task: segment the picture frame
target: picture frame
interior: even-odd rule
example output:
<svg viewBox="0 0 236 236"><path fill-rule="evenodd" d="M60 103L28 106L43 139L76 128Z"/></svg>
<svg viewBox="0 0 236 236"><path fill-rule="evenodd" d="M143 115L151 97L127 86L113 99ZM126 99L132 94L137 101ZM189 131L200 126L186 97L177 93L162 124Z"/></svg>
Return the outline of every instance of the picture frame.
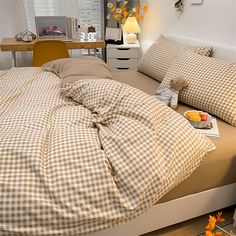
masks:
<svg viewBox="0 0 236 236"><path fill-rule="evenodd" d="M67 17L65 16L36 16L35 19L36 31L38 40L39 39L53 39L53 38L57 39L61 39L68 38L67 25Z"/></svg>
<svg viewBox="0 0 236 236"><path fill-rule="evenodd" d="M106 27L105 39L107 43L114 44L123 44L123 36L122 29L120 28L116 28Z"/></svg>

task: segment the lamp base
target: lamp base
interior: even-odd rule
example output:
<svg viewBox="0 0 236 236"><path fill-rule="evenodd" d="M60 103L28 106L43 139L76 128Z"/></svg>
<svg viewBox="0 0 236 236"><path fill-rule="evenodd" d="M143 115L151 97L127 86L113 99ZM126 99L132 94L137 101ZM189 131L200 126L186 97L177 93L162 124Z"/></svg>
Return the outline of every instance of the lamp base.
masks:
<svg viewBox="0 0 236 236"><path fill-rule="evenodd" d="M126 43L129 44L135 44L137 40L137 37L135 33L128 33L126 37Z"/></svg>

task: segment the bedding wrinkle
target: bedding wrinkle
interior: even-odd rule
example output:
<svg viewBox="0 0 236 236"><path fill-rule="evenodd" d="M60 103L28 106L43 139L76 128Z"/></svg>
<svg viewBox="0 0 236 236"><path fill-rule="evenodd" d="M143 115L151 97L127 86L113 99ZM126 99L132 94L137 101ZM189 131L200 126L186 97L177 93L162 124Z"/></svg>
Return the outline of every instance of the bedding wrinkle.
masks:
<svg viewBox="0 0 236 236"><path fill-rule="evenodd" d="M107 126L106 127L104 122L103 124L101 117L99 118L101 119L100 121L94 117L92 121L93 121L94 126L97 131L97 135L99 140L99 142L101 149L105 154L106 158L106 162L105 162L109 172L111 172L110 173L115 185L117 185L116 182L117 175L117 171L110 160L108 154L106 153L106 149L104 145L103 144L103 138L101 133L105 133L110 132L109 128ZM125 155L125 154L122 149L121 151L121 155Z"/></svg>
<svg viewBox="0 0 236 236"><path fill-rule="evenodd" d="M3 79L4 79L4 77L2 78L1 77L9 71L7 70L0 70L0 76L0 80Z"/></svg>
<svg viewBox="0 0 236 236"><path fill-rule="evenodd" d="M1 83L0 90L0 116L1 116L8 111L11 107L17 100L17 99L25 93L32 82L36 79L39 72L39 70L34 71L30 70L31 69L26 70L26 76L29 76L28 80L24 80L18 73L19 69L15 68L14 68L1 75L11 74L12 78L13 77L12 81L6 80L0 80L0 85Z"/></svg>

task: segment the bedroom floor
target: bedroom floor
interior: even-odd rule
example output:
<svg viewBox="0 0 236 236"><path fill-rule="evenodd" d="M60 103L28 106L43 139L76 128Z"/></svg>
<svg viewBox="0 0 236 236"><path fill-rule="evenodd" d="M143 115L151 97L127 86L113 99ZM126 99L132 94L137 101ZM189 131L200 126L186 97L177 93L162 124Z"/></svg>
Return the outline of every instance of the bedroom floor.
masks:
<svg viewBox="0 0 236 236"><path fill-rule="evenodd" d="M173 226L167 227L163 229L151 232L151 233L144 234L141 236L205 236L205 226L207 225L208 221L208 214L202 216L177 224ZM233 229L233 215L236 207L235 205L221 210L223 213L223 217L225 220L223 229L227 230L233 230L234 235L236 235L236 228ZM213 212L211 215L215 214Z"/></svg>

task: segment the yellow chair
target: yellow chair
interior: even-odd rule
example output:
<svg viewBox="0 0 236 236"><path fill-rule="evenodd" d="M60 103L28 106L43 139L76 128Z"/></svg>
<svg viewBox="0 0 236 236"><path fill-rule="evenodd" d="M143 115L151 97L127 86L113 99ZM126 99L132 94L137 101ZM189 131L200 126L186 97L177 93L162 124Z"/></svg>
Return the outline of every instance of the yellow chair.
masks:
<svg viewBox="0 0 236 236"><path fill-rule="evenodd" d="M34 43L33 48L33 55L32 66L37 67L39 67L48 62L51 61L62 58L69 58L69 55L68 50L66 45L63 41L57 40L41 40L43 41L38 41Z"/></svg>

